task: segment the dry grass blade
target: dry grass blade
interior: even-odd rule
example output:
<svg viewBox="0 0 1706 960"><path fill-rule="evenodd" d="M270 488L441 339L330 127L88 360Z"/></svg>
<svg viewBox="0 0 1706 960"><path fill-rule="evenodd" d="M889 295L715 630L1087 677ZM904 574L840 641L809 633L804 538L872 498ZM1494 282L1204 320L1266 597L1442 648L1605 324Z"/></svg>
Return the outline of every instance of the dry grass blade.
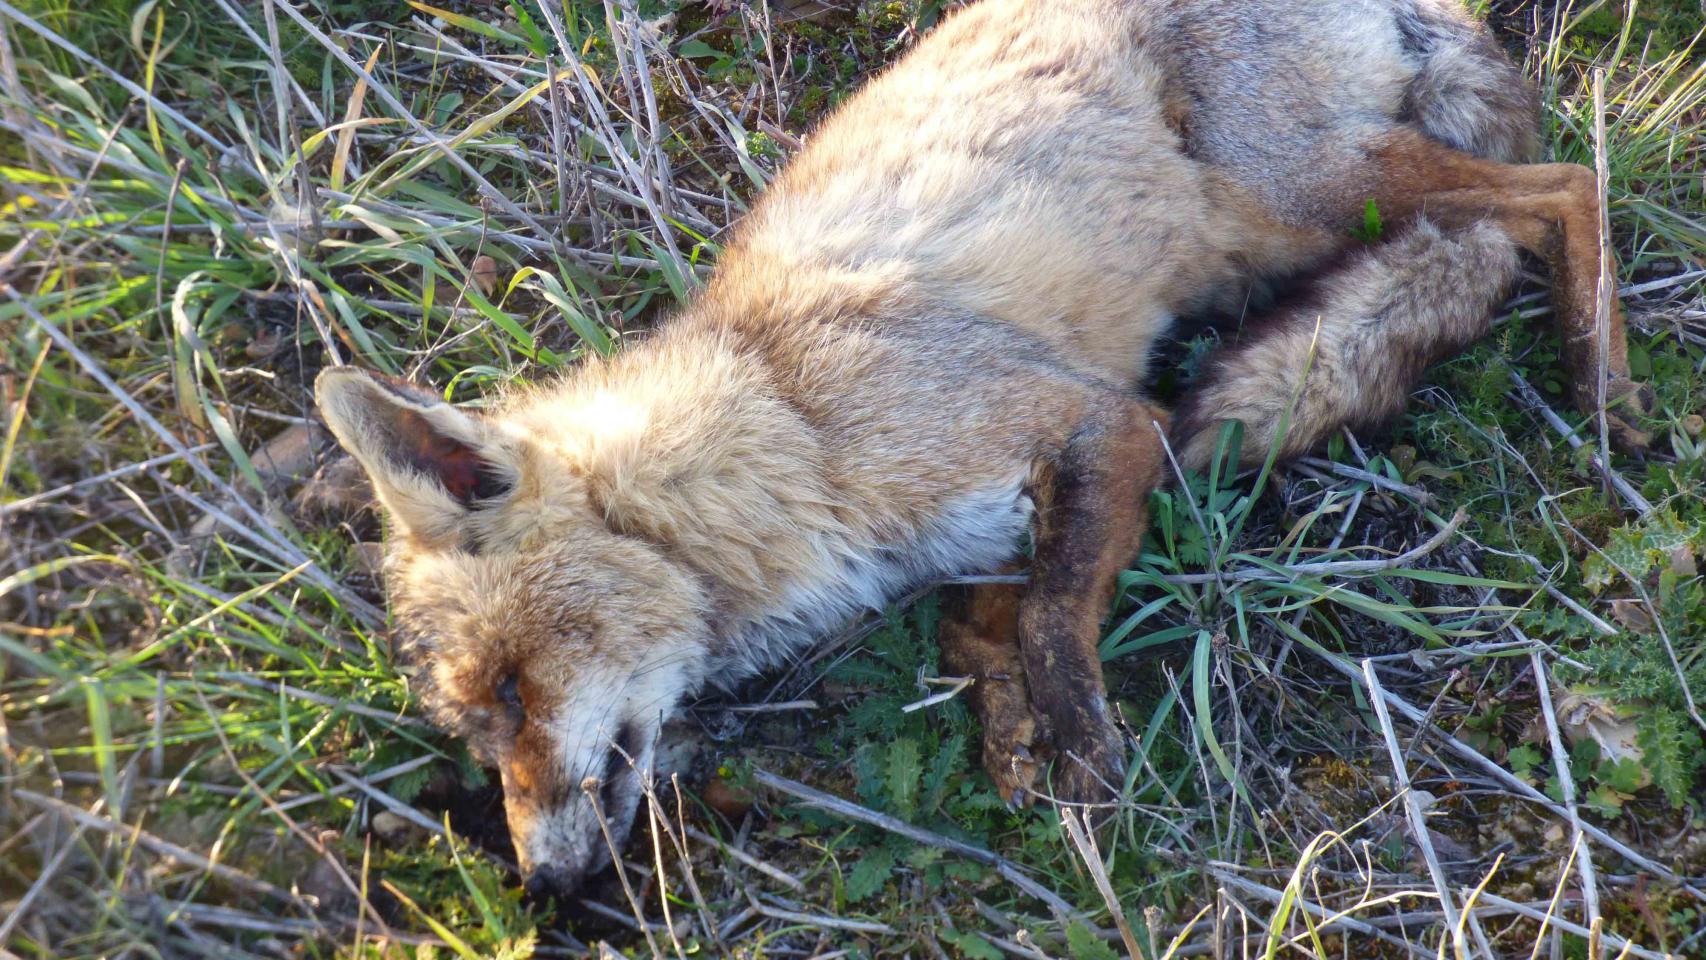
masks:
<svg viewBox="0 0 1706 960"><path fill-rule="evenodd" d="M1580 448L1586 442L1549 406L1531 384L1512 367L1510 374L1519 401L1540 416L1562 437L1573 447ZM1595 452L1590 461L1596 472L1600 473L1624 502L1643 516L1651 514L1654 508L1619 471L1610 466L1610 460Z"/></svg>
<svg viewBox="0 0 1706 960"><path fill-rule="evenodd" d="M1093 835L1071 807L1062 807L1061 822L1102 897L1118 930L1130 960L1140 960L1147 955L1139 946L1112 884Z"/></svg>
<svg viewBox="0 0 1706 960"><path fill-rule="evenodd" d="M1026 875L1013 863L986 850L923 829L761 769L754 769L753 775L754 782L795 797L821 809L875 826L913 841L944 849L992 867L1018 889L1044 903L1063 921L1076 913L1070 904Z"/></svg>

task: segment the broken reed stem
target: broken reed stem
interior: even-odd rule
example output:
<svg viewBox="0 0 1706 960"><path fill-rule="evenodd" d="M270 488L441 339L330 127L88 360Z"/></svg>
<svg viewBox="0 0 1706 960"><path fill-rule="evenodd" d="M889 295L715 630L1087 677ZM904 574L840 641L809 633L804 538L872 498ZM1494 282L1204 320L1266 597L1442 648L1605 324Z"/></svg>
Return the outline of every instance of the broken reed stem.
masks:
<svg viewBox="0 0 1706 960"><path fill-rule="evenodd" d="M1400 793L1403 799L1412 834L1427 866L1446 920L1447 932L1452 939L1456 955L1461 960L1468 960L1469 952L1463 934L1463 927L1442 866L1434 849L1419 801L1412 787L1403 750L1396 735L1374 663L1365 659L1362 663L1363 678L1371 694L1371 700L1388 750Z"/></svg>
<svg viewBox="0 0 1706 960"><path fill-rule="evenodd" d="M768 877L784 885L797 892L805 892L807 888L802 881L776 867L732 846L712 835L696 827L688 826L684 829L686 836L712 846L735 861Z"/></svg>
<svg viewBox="0 0 1706 960"><path fill-rule="evenodd" d="M1577 866L1581 880L1585 916L1591 924L1600 918L1599 898L1593 861L1583 828L1576 797L1576 790L1568 752L1565 748L1552 699L1547 666L1539 651L1534 649L1530 654L1537 692L1548 733L1554 765L1573 832L1572 844L1579 848Z"/></svg>
<svg viewBox="0 0 1706 960"><path fill-rule="evenodd" d="M601 829L623 892L650 950L653 960L662 960L662 954L648 924L645 920L643 910L630 882L623 862L621 845L616 842L608 820L599 801L599 786L596 779L589 778L581 783L581 789L592 808L593 813Z"/></svg>
<svg viewBox="0 0 1706 960"><path fill-rule="evenodd" d="M1337 911L1331 911L1321 905L1300 896L1292 897L1287 893L1241 877L1210 864L1208 870L1220 883L1224 889L1229 887L1240 893L1271 904L1280 905L1289 898L1298 909L1325 923L1318 930L1324 931L1332 926L1341 926L1350 931L1374 938L1395 947L1412 956L1429 957L1429 953L1404 940L1387 933L1370 923ZM1240 938L1246 942L1265 940L1271 936L1267 931L1257 934L1246 934Z"/></svg>
<svg viewBox="0 0 1706 960"><path fill-rule="evenodd" d="M12 794L16 798L66 818L76 824L101 833L117 834L156 855L208 873L241 888L301 907L312 915L313 904L309 899L290 892L153 835L136 826L115 821L107 817L91 813L66 802L18 787Z"/></svg>
<svg viewBox="0 0 1706 960"><path fill-rule="evenodd" d="M1542 793L1462 741L1437 727L1418 726L1439 740L1441 744L1469 762L1493 780L1520 796L1549 810L1555 815L1568 820L1567 811ZM1600 828L1584 821L1583 829L1589 836L1637 867L1674 884L1700 902L1706 903L1706 892L1673 869L1640 853ZM1361 682L1362 676L1358 669L1342 658L1321 649L1305 647L1335 670L1355 682ZM1396 695L1382 689L1379 698L1417 724L1425 717L1423 712Z"/></svg>
<svg viewBox="0 0 1706 960"><path fill-rule="evenodd" d="M1609 433L1606 410L1609 367L1611 298L1614 285L1611 275L1613 254L1611 245L1608 206L1609 173L1606 146L1604 87L1604 67L1595 67L1592 76L1597 229L1599 261L1595 300L1595 329L1597 362L1596 397L1596 415L1599 438L1599 452L1602 462L1610 464ZM1611 498L1610 479L1602 475L1602 495L1608 503Z"/></svg>

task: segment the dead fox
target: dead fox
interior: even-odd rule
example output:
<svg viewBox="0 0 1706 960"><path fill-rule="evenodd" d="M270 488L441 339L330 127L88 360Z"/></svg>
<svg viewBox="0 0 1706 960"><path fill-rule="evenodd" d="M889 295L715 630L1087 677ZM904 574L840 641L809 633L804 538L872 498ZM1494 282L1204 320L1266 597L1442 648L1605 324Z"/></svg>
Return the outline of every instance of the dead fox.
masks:
<svg viewBox="0 0 1706 960"><path fill-rule="evenodd" d="M1481 336L1525 249L1550 264L1558 330L1577 402L1590 407L1597 394L1596 286L1601 280L1595 177L1583 166L1535 164L1537 101L1520 73L1454 0L983 0L955 14L825 120L729 239L713 279L689 308L614 359L588 363L556 383L512 391L478 414L448 405L426 391L342 367L319 376L318 406L337 437L368 471L393 524L386 577L399 630L418 663L421 702L500 771L519 862L533 889L566 889L609 858L600 818L626 836L663 720L707 686L727 687L797 656L819 635L932 579L1003 569L1032 535L1028 584L957 587L940 637L944 670L974 677L968 696L982 720L984 765L1004 796L1106 797L1122 780L1125 749L1105 696L1096 642L1121 569L1137 552L1148 492L1165 477L1164 413L1138 394L1153 349L1181 318L1246 300L1253 286L1308 278L1311 295L1248 321L1174 415L1169 440L1187 468L1205 464L1224 420L1243 421L1246 456L1299 453L1337 429L1394 415L1426 366ZM1606 360L1615 410L1642 412L1648 394L1629 378L1621 316L1612 308ZM1367 246L1351 236L1372 201L1388 226L1385 242ZM1615 412L1610 423L1621 444L1640 446L1642 434Z"/></svg>

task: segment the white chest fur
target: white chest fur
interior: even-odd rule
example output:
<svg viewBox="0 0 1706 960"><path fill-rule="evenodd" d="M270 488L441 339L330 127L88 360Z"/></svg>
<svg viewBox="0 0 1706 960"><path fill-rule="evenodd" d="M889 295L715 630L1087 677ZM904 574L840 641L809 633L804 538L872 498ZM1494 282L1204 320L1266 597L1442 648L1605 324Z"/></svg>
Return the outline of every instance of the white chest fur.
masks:
<svg viewBox="0 0 1706 960"><path fill-rule="evenodd" d="M732 625L723 642L725 658L711 679L720 685L731 684L771 668L799 654L816 641L864 613L878 609L921 584L943 577L991 572L1015 556L1034 507L1019 481L951 501L909 539L895 543L863 544L825 541L816 573L791 587L777 610L757 620Z"/></svg>

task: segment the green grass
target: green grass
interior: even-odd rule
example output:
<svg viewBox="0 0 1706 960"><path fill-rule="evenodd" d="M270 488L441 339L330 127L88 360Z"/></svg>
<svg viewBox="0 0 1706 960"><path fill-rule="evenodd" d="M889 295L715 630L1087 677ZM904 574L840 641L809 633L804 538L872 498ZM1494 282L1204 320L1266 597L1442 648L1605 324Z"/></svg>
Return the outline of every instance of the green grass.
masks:
<svg viewBox="0 0 1706 960"><path fill-rule="evenodd" d="M1222 470L1155 496L1153 528L1103 640L1111 690L1136 744L1124 805L1097 839L1120 918L1056 813L1007 810L978 769L976 724L958 700L906 713L934 687L936 600L926 598L808 667L755 686L751 699L815 699L817 709L741 714L707 703L685 724L703 746L680 815L793 878L782 882L692 839L692 873L656 825L628 850L645 919L672 918L680 935L525 903L492 838L493 789L462 749L413 718L406 670L392 659L379 592L353 544L379 535L371 513L299 506L262 448L310 416L306 385L333 357L432 382L458 402L613 349L687 297L733 223L808 125L943 14L941 2L868 2L807 19L810 3L734 11L654 1L614 34L601 2L551 5L581 69L556 104L540 82L567 58L539 4L338 2L292 10L264 5L205 1L35 3L20 7L58 42L0 13L0 427L0 947L20 957L356 955L560 956L601 937L628 954L1049 956L1123 955L1122 921L1145 955L1249 933L1251 955L1396 955L1406 939L1431 955L1444 936L1432 881L1406 836L1385 739L1358 661L1373 656L1384 688L1427 716L1394 720L1440 856L1456 886L1544 908L1568 855L1569 828L1530 795L1579 801L1583 819L1666 869L1706 876L1700 697L1706 697L1706 437L1706 308L1700 281L1664 282L1706 266L1706 70L1695 3L1579 4L1534 27L1529 8L1495 2L1488 11L1542 79L1553 155L1581 163L1593 157L1591 71L1605 67L1611 214L1627 286L1634 365L1658 390L1653 458L1615 463L1654 511L1607 499L1589 462L1510 393L1515 372L1571 425L1549 332L1516 316L1545 302L1520 298L1489 340L1440 368L1392 432L1334 441L1322 460L1240 476ZM1706 951L1706 905L1597 840L1592 848L1606 930L1655 950ZM710 794L752 788L755 770L774 772L1007 858L1081 912L1064 923L984 864L763 790L750 823L724 820ZM1633 737L1637 760L1577 743L1559 765L1539 707L1535 663L1577 710ZM1483 898L1467 941L1526 956L1541 929ZM1315 904L1368 920L1415 913L1404 927L1316 930ZM655 107L630 92L643 50ZM614 889L595 898L621 918L631 905ZM1563 934L1564 954L1588 956L1586 939Z"/></svg>

